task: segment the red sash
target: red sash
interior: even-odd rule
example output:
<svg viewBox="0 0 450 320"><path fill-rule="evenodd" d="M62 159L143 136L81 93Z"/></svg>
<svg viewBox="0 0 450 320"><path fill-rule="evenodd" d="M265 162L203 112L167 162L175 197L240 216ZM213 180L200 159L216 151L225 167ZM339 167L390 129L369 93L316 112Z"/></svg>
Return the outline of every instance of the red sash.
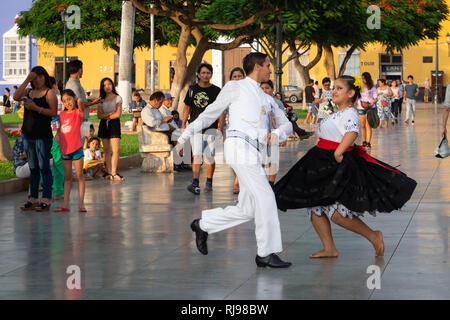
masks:
<svg viewBox="0 0 450 320"><path fill-rule="evenodd" d="M367 161L378 165L386 169L393 171L398 174L402 173L392 168L388 167L385 166L377 161L373 158L367 153L366 149L361 146L357 145L355 145L345 150L346 152L355 149L360 157L361 157ZM319 143L318 141L317 147L322 149L329 150L336 150L340 143L320 138L319 139Z"/></svg>

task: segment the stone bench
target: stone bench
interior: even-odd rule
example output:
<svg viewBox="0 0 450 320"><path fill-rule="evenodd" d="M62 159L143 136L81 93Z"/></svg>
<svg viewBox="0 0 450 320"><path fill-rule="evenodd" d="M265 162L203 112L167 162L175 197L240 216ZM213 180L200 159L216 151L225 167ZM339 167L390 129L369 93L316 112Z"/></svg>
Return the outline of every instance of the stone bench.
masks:
<svg viewBox="0 0 450 320"><path fill-rule="evenodd" d="M143 159L141 167L143 172L152 172L156 173L167 172L173 172L173 165L172 146L169 142L169 138L164 133L152 131L145 125L140 125L137 127L139 144L139 150Z"/></svg>

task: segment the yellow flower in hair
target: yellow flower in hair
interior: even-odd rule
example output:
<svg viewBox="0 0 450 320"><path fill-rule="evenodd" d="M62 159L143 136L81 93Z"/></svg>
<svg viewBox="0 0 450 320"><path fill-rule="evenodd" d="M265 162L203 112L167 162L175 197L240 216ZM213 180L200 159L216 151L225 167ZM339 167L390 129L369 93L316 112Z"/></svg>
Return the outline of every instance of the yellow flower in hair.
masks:
<svg viewBox="0 0 450 320"><path fill-rule="evenodd" d="M354 77L355 79L354 85L360 89L361 92L363 88L363 84L360 76L355 75Z"/></svg>

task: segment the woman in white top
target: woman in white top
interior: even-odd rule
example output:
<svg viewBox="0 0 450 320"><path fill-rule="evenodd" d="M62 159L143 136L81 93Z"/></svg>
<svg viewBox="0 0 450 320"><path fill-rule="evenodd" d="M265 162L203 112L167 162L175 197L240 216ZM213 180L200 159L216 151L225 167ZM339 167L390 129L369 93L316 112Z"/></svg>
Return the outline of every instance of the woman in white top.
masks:
<svg viewBox="0 0 450 320"><path fill-rule="evenodd" d="M394 79L394 81L392 81L391 86L390 88L393 94L392 98L391 107L391 111L393 116L392 121L393 126L394 124L398 123L399 104L400 102L400 89L397 85L397 83Z"/></svg>
<svg viewBox="0 0 450 320"><path fill-rule="evenodd" d="M101 102L98 104L97 115L100 120L98 135L102 140L103 145L107 172L103 175L105 179L121 181L125 179L117 172L117 168L119 159L121 134L120 119L122 111L122 99L117 93L113 81L109 78L105 78L101 80L100 91Z"/></svg>
<svg viewBox="0 0 450 320"><path fill-rule="evenodd" d="M376 256L383 256L384 252L383 236L381 231L374 231L358 218L366 213L374 216L379 212L391 212L402 207L410 198L417 184L416 182L391 166L369 156L364 148L354 144L360 130L360 119L354 105L359 95L360 88L355 86L355 78L347 76L341 76L335 82L335 87L333 91L333 100L338 106L338 112L331 115L320 122L318 132L320 138L318 144L293 166L289 171L275 186L275 194L279 210L306 208L309 212L311 221L325 248L309 257L315 258L338 257L338 252L335 246L331 232L330 220L342 227L361 235L370 241L374 248Z"/></svg>

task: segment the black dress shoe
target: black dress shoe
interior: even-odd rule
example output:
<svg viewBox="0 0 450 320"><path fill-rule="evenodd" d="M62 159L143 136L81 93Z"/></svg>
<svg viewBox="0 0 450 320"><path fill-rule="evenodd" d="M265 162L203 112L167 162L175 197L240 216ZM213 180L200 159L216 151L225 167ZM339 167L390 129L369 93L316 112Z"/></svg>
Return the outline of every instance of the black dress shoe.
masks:
<svg viewBox="0 0 450 320"><path fill-rule="evenodd" d="M195 232L196 236L196 245L198 249L203 255L208 255L207 244L208 233L200 229L199 223L200 219L195 219L191 224L191 230Z"/></svg>
<svg viewBox="0 0 450 320"><path fill-rule="evenodd" d="M260 257L257 255L255 259L255 261L258 267L262 267L281 268L286 268L290 267L292 263L283 261L275 254L273 253L265 257Z"/></svg>

